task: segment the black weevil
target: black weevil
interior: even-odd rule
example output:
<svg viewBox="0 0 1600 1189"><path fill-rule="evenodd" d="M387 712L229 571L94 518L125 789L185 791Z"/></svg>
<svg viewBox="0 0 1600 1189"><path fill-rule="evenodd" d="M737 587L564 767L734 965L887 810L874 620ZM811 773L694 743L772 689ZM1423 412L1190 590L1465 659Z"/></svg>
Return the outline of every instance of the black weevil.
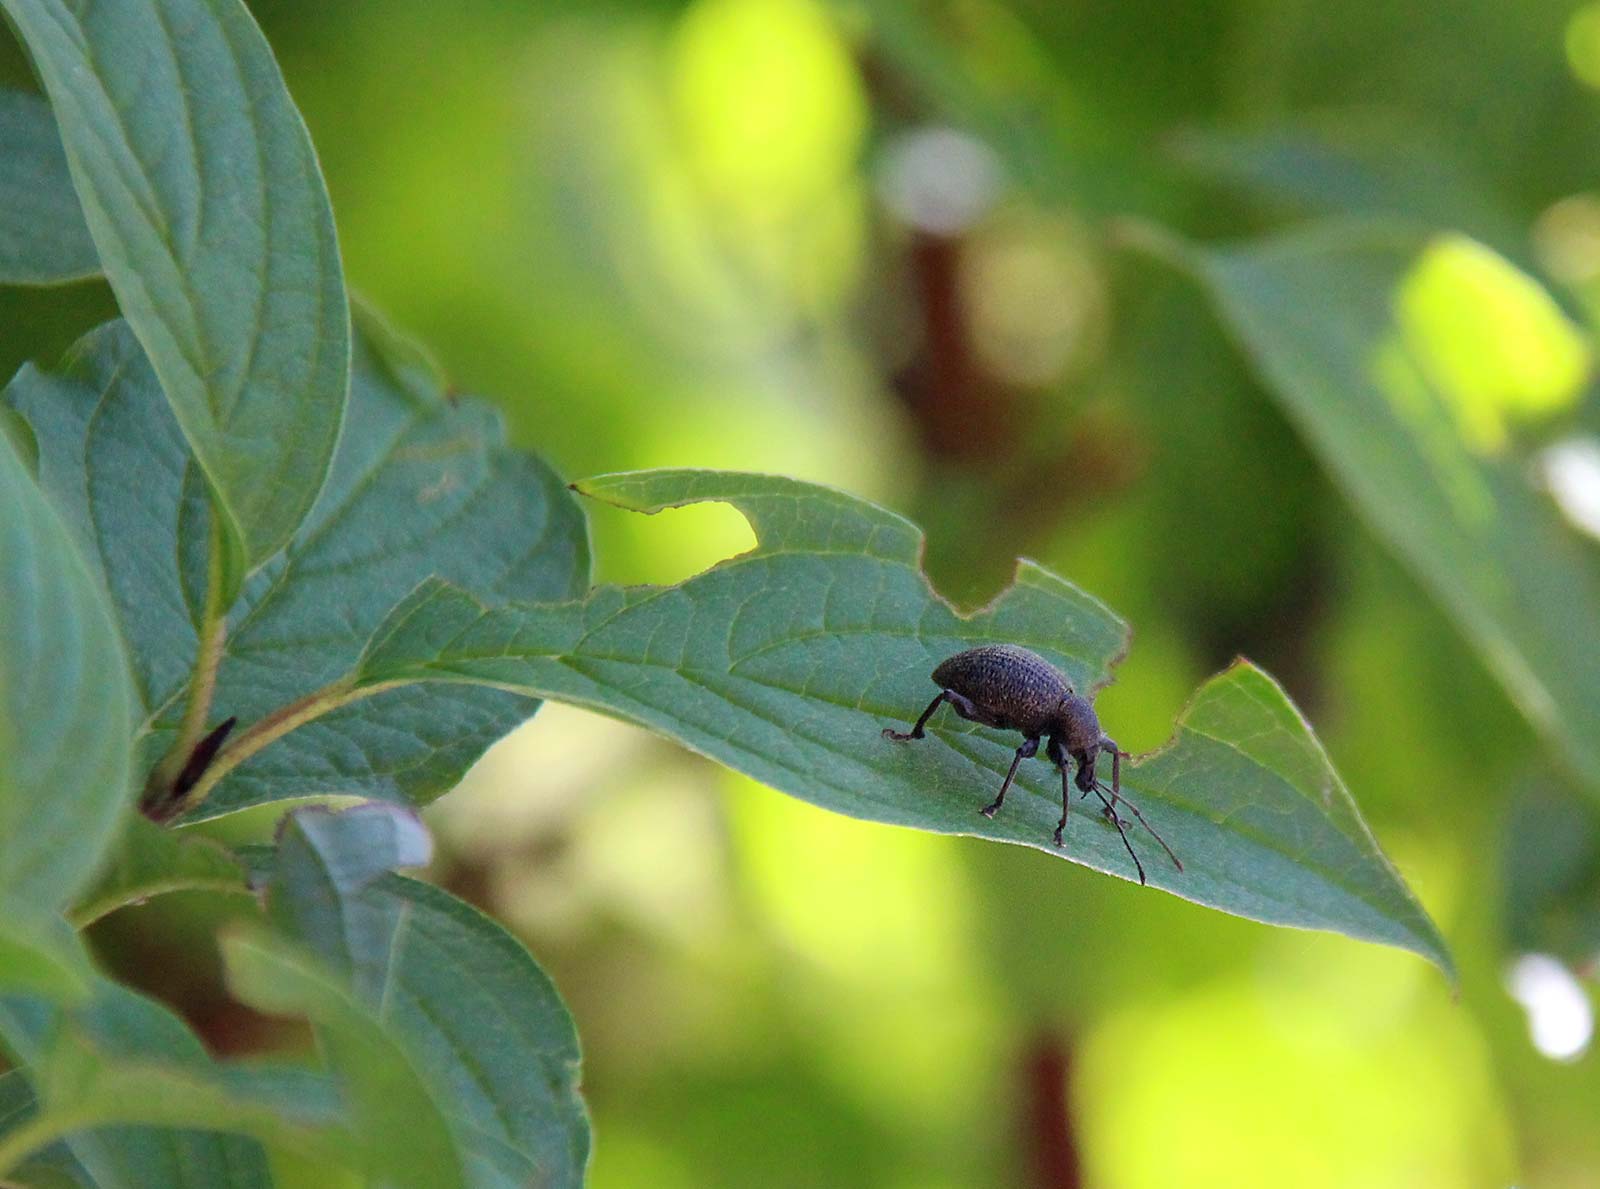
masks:
<svg viewBox="0 0 1600 1189"><path fill-rule="evenodd" d="M1019 731L1024 736L995 801L980 812L991 819L1001 807L1021 760L1035 756L1042 737L1048 736L1047 755L1062 774L1063 814L1054 833L1054 844L1060 847L1069 812L1071 784L1075 782L1081 796L1093 791L1102 803L1104 816L1116 826L1144 885L1145 871L1125 832L1126 823L1117 816L1115 806L1120 801L1163 847L1180 873L1183 866L1166 842L1120 792L1120 761L1128 754L1103 732L1090 700L1076 694L1063 674L1038 654L1014 645L987 645L952 655L933 670L932 679L941 689L908 733L885 728L882 735L897 741L925 738L924 725L942 702L948 702L960 717L994 728ZM1096 759L1101 752L1112 757L1112 782L1109 789L1095 777ZM1069 783L1068 760L1076 761L1076 774Z"/></svg>

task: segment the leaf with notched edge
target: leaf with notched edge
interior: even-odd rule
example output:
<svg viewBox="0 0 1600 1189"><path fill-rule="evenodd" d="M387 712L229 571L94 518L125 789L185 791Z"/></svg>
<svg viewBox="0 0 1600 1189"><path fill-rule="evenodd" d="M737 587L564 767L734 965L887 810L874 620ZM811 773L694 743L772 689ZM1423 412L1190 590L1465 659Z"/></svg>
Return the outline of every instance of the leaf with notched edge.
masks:
<svg viewBox="0 0 1600 1189"><path fill-rule="evenodd" d="M485 607L465 591L434 581L413 592L377 631L353 679L356 683L431 681L483 683L580 704L646 725L782 791L850 816L1030 845L1127 879L1134 873L1114 828L1094 812L1073 812L1063 852L1049 842L1061 806L1061 780L1047 764L1025 763L1004 809L992 822L978 816L1011 763L1019 736L976 726L944 711L931 720L926 742L899 745L879 737L881 728L915 719L934 691L927 675L942 658L984 642L1010 642L1036 650L1062 669L1080 691L1104 685L1128 638L1124 623L1097 601L1031 562L1020 562L1014 584L986 608L964 618L935 594L920 569L921 534L900 516L836 491L777 477L710 472L664 471L602 477L578 485L587 494L644 512L706 500L729 502L750 519L758 547L673 587L598 587L585 600L559 605ZM1173 743L1123 770L1124 788L1185 862L1181 874L1160 858L1146 864L1151 884L1200 903L1270 923L1327 929L1407 948L1451 971L1443 940L1382 854L1306 722L1272 679L1243 661L1203 685L1181 717Z"/></svg>

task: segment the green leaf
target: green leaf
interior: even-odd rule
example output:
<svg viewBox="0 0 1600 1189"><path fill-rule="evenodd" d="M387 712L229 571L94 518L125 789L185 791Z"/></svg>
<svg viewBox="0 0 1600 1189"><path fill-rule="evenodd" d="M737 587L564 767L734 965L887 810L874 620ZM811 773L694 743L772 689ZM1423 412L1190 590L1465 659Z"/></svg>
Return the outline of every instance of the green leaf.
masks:
<svg viewBox="0 0 1600 1189"><path fill-rule="evenodd" d="M58 1141L27 1155L13 1175L13 1181L27 1189L62 1189L66 1187L94 1189L93 1180L65 1143ZM12 1069L0 1076L0 1137L4 1137L17 1129L30 1123L38 1114L38 1104L31 1085L21 1070Z"/></svg>
<svg viewBox="0 0 1600 1189"><path fill-rule="evenodd" d="M30 476L38 479L39 454L37 441L27 421L9 407L0 405L0 436L7 441Z"/></svg>
<svg viewBox="0 0 1600 1189"><path fill-rule="evenodd" d="M6 166L0 173L0 284L53 284L89 277L99 273L99 261L68 173L67 163L50 109L42 98L23 92L0 88L0 159Z"/></svg>
<svg viewBox="0 0 1600 1189"><path fill-rule="evenodd" d="M354 664L371 632L400 597L429 575L443 575L493 599L558 600L587 588L589 559L584 517L559 479L537 459L506 446L499 416L473 400L448 401L417 358L397 347L381 356L358 337L348 424L324 491L294 540L251 579L232 615L214 701L215 717L238 716L241 731L339 676ZM25 366L7 388L3 399L26 417L40 445L40 482L64 511L106 577L134 658L147 765L171 745L194 662L205 558L204 503L194 465L143 353L125 325L112 322L84 337L54 374ZM487 747L533 713L538 704L508 692L462 688L447 695L407 688L336 711L301 728L233 772L199 811L206 817L273 800L332 792L424 803L451 787Z"/></svg>
<svg viewBox="0 0 1600 1189"><path fill-rule="evenodd" d="M298 949L259 932L234 932L223 936L222 945L230 988L241 1000L267 1013L305 1015L319 1024L319 1037L332 1067L344 1076L366 1171L381 1183L401 1189L463 1189L468 1184L449 1126L412 1065L387 1033L378 1017Z"/></svg>
<svg viewBox="0 0 1600 1189"><path fill-rule="evenodd" d="M76 927L82 928L121 907L171 892L191 890L249 894L244 867L225 848L211 839L165 829L136 813L127 814L122 832L94 883L76 903L69 916Z"/></svg>
<svg viewBox="0 0 1600 1189"><path fill-rule="evenodd" d="M130 710L126 664L104 593L75 548L69 532L8 442L0 439L0 920L44 919L60 909L87 880L115 832L118 813L131 792L129 777Z"/></svg>
<svg viewBox="0 0 1600 1189"><path fill-rule="evenodd" d="M1410 219L1430 228L1458 228L1507 252L1526 247L1526 222L1510 213L1492 185L1479 175L1449 146L1389 114L1369 110L1322 113L1258 130L1239 131L1228 128L1188 129L1172 140L1173 151L1190 171L1293 212L1335 216L1363 216Z"/></svg>
<svg viewBox="0 0 1600 1189"><path fill-rule="evenodd" d="M349 380L349 315L331 210L310 140L261 32L240 0L143 0L88 6L57 0L0 0L28 49L55 111L68 164L107 279L154 366L169 401L212 486L230 544L225 595L289 540L309 511L323 483L340 431Z"/></svg>
<svg viewBox="0 0 1600 1189"><path fill-rule="evenodd" d="M347 1151L326 1128L326 1113L315 1100L300 1114L276 1090L275 1076L260 1095L251 1092L252 1071L235 1069L224 1076L187 1028L165 1008L109 981L96 978L92 1000L64 1013L42 1000L23 997L0 998L0 1033L31 1085L38 1107L25 1128L12 1129L0 1138L0 1170L61 1137L100 1189L211 1189L215 1186L268 1189L270 1181L260 1140L330 1159L343 1158Z"/></svg>
<svg viewBox="0 0 1600 1189"><path fill-rule="evenodd" d="M1514 952L1543 952L1555 955L1577 968L1592 974L1600 947L1600 819L1593 802L1552 785L1537 785L1521 793L1502 816L1501 869L1504 902L1499 917L1507 950Z"/></svg>
<svg viewBox="0 0 1600 1189"><path fill-rule="evenodd" d="M167 1175L178 1178L161 1182L163 1189L200 1188L213 1173L217 1143L225 1145L227 1186L270 1185L262 1165L251 1151L251 1143L183 1128L187 1135L155 1137L124 1124L102 1133L98 1152L119 1151L126 1170L147 1169L150 1176ZM217 1081L207 1091L253 1111L270 1108L301 1126L338 1126L342 1115L339 1087L324 1072L261 1060L214 1065L209 1072ZM116 1172L98 1183L65 1140L58 1140L26 1156L6 1184L16 1183L31 1189L96 1189L129 1183ZM0 1075L0 1141L38 1119L41 1110L27 1071L14 1069ZM138 1139L146 1141L164 1139L178 1156L174 1162L142 1160L136 1155ZM109 1100L108 1091L135 1088L122 1081L125 1071L116 1075L121 1084L105 1083L96 1089L97 1104L121 1118L120 1104ZM198 1116L215 1118L217 1102L200 1102L195 1109ZM170 1081L159 1081L141 1088L164 1093L173 1087ZM317 1142L312 1148L324 1158L332 1158L332 1150ZM101 1158L97 1163L104 1171L118 1167ZM181 1094L193 1089L193 1082L179 1082ZM163 1078L163 1072L146 1069L146 1076ZM198 1155L196 1164L183 1163Z"/></svg>
<svg viewBox="0 0 1600 1189"><path fill-rule="evenodd" d="M674 587L598 588L584 601L558 606L485 608L463 591L429 582L401 604L374 636L355 683L425 680L483 682L576 703L646 725L782 791L849 816L1030 845L1125 879L1135 875L1114 827L1095 812L1074 812L1062 851L1050 844L1061 803L1061 778L1044 763L1023 764L1012 797L992 822L979 816L1011 764L1020 737L962 721L946 709L930 721L927 741L900 745L881 738L881 728L913 721L936 692L928 674L946 656L985 642L1007 642L1033 649L1058 666L1081 692L1098 690L1127 645L1126 625L1096 600L1029 561L1019 562L1013 585L985 609L964 618L935 594L919 567L922 535L902 517L836 491L777 477L665 470L604 477L578 485L589 494L644 512L705 500L728 501L751 520L758 547ZM1151 883L1193 901L1266 922L1328 929L1411 949L1449 970L1450 960L1435 929L1381 854L1308 726L1271 678L1242 663L1201 687L1167 749L1123 769L1123 787L1184 860L1181 874L1160 857L1146 864Z"/></svg>
<svg viewBox="0 0 1600 1189"><path fill-rule="evenodd" d="M357 990L369 999L381 997L381 981L388 976L392 929L369 920L352 920L349 915L365 913L362 893L380 876L397 869L425 867L432 858L432 839L416 814L374 801L337 812L315 806L286 815L280 828L268 901L270 918L292 936L307 942L329 969L348 979L359 969L368 977L355 979ZM374 961L364 963L351 947L373 945ZM337 939L334 949L324 943Z"/></svg>
<svg viewBox="0 0 1600 1189"><path fill-rule="evenodd" d="M73 940L61 936L62 927L58 923L30 926L14 920L0 921L0 994L22 994L37 995L57 1003L74 1002L88 996L90 971L86 957Z"/></svg>
<svg viewBox="0 0 1600 1189"><path fill-rule="evenodd" d="M1194 251L1180 257L1206 286L1253 363L1315 452L1360 512L1412 570L1476 648L1522 710L1597 795L1600 791L1600 580L1593 551L1563 524L1549 496L1532 487L1511 443L1518 426L1563 412L1575 401L1592 367L1586 342L1537 284L1474 243L1454 237L1424 242L1380 229L1340 225L1232 250Z"/></svg>
<svg viewBox="0 0 1600 1189"><path fill-rule="evenodd" d="M268 892L268 914L274 925L309 949L318 967L380 1024L442 1111L476 1186L580 1185L589 1149L588 1121L577 1087L579 1055L573 1023L552 984L519 943L491 919L433 887L386 873L388 867L420 865L429 855L428 837L413 814L370 803L336 813L302 809L285 820Z"/></svg>

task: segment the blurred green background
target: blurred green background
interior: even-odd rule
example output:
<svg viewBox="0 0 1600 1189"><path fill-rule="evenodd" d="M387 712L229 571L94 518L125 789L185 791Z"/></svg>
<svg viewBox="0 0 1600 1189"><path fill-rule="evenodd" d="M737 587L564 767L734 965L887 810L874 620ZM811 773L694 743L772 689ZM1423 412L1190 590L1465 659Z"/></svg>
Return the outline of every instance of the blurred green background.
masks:
<svg viewBox="0 0 1600 1189"><path fill-rule="evenodd" d="M1135 646L1099 705L1109 729L1135 753L1160 746L1193 686L1242 652L1278 675L1315 724L1382 843L1450 940L1464 973L1459 996L1413 956L1235 920L1026 851L855 823L781 797L630 727L555 705L497 748L429 817L444 844L438 879L512 923L555 977L578 1021L596 1130L595 1187L805 1186L1408 1187L1600 1185L1600 1067L1587 1048L1590 966L1600 947L1600 868L1595 821L1474 652L1320 470L1190 282L1116 245L1131 216L1201 239L1246 239L1317 216L1393 215L1470 234L1545 281L1581 326L1600 294L1600 3L1486 0L1410 5L1384 0L962 0L916 5L771 0L611 3L253 2L310 127L332 191L350 284L432 348L455 385L500 401L517 438L571 476L668 464L782 471L875 497L927 526L935 583L966 605L988 598L1027 553L1103 598L1134 624ZM185 958L227 906L188 894L111 917L95 938L121 974L183 1006L215 1047L248 1051L277 1041L222 998L213 969ZM748 528L722 505L643 518L591 505L599 580L674 581L746 546ZM0 369L55 354L113 307L102 286L0 291ZM1586 345L1572 380L1514 431L1528 459L1555 441L1600 474ZM8 44L5 77L26 77Z"/></svg>

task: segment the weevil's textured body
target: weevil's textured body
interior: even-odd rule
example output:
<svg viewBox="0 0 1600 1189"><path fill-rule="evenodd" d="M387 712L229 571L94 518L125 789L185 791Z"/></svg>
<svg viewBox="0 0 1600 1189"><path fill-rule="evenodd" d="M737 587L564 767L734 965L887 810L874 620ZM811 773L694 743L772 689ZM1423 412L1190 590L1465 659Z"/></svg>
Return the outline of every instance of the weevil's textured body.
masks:
<svg viewBox="0 0 1600 1189"><path fill-rule="evenodd" d="M1063 811L1053 839L1061 847L1070 804L1069 780L1084 794L1096 792L1134 861L1141 883L1145 883L1145 872L1127 837L1114 806L1122 803L1156 837L1181 872L1182 864L1139 811L1120 796L1120 761L1126 754L1104 733L1090 701L1075 692L1063 674L1037 653L1015 645L988 645L962 651L936 666L931 677L941 690L907 733L885 728L883 736L901 742L925 737L924 726L941 704L948 702L960 717L995 728L1018 731L1024 736L995 801L980 812L991 819L1001 807L1021 761L1036 755L1042 738L1048 737L1046 755L1061 772ZM1096 759L1101 752L1112 757L1112 783L1109 789L1095 779ZM1076 764L1075 776L1068 772L1071 764Z"/></svg>
<svg viewBox="0 0 1600 1189"><path fill-rule="evenodd" d="M1026 737L1048 734L1056 723L1062 702L1074 692L1063 675L1043 658L1026 649L1010 645L988 645L964 651L945 660L932 671L933 683L961 694L993 719L991 726L1021 731Z"/></svg>
<svg viewBox="0 0 1600 1189"><path fill-rule="evenodd" d="M1077 695L1063 674L1038 654L1014 645L986 645L959 653L942 662L931 674L935 684L964 696L984 717L977 720L998 728L1016 730L1033 739L1052 734L1069 753L1093 752L1102 737L1099 721L1089 701Z"/></svg>

